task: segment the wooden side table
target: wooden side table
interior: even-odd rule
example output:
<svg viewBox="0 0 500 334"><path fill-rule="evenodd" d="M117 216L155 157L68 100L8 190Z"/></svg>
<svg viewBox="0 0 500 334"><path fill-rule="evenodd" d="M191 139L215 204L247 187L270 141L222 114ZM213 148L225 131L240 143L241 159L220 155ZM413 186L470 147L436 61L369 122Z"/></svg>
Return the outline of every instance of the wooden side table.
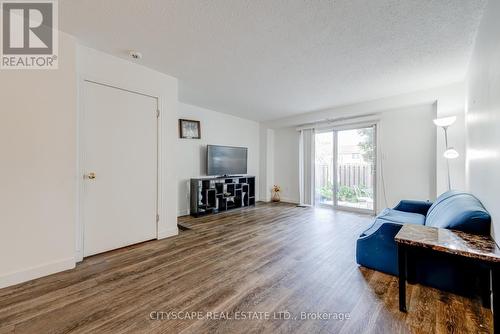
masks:
<svg viewBox="0 0 500 334"><path fill-rule="evenodd" d="M491 271L493 302L493 319L494 333L500 333L500 249L490 237L470 234L464 232L445 229L441 229L419 225L405 224L394 238L398 246L399 291L399 305L400 311L407 312L406 300L407 258L407 250L410 248L416 248L427 249L436 252L449 254L455 256L466 258L482 264Z"/></svg>

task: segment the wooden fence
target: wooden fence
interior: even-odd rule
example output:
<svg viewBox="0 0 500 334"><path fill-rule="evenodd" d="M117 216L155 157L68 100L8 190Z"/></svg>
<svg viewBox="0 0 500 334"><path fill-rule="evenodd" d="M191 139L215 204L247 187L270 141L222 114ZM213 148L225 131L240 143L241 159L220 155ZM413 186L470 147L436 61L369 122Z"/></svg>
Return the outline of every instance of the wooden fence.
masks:
<svg viewBox="0 0 500 334"><path fill-rule="evenodd" d="M346 163L338 165L339 186L345 186L349 187L356 186L364 188L373 188L373 164ZM331 178L330 172L331 173L329 165L320 165L317 171L320 175L316 176L320 178L318 178L320 187L328 185Z"/></svg>

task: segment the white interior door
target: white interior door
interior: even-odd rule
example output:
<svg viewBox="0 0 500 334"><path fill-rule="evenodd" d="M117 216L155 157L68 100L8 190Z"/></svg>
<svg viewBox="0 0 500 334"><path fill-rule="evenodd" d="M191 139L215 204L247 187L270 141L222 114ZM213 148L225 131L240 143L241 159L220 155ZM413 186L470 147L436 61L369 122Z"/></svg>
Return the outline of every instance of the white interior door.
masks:
<svg viewBox="0 0 500 334"><path fill-rule="evenodd" d="M82 142L83 158L82 165L84 173L82 207L84 257L144 241L157 238L157 225L156 221L157 205L157 99L152 97L96 83L84 81L84 102L82 122L83 137Z"/></svg>

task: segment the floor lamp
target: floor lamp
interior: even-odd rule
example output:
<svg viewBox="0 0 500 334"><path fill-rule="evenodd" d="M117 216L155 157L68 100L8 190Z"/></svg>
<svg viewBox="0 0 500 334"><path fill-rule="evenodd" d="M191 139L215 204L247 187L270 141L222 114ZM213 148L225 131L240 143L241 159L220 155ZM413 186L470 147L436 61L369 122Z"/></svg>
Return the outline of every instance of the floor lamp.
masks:
<svg viewBox="0 0 500 334"><path fill-rule="evenodd" d="M445 151L442 156L446 159L447 167L448 190L451 190L451 183L450 172L449 159L455 159L459 157L459 153L452 147L448 146L448 129L456 120L456 116L449 116L451 117L438 118L433 121L435 125L442 128L444 132L445 140Z"/></svg>

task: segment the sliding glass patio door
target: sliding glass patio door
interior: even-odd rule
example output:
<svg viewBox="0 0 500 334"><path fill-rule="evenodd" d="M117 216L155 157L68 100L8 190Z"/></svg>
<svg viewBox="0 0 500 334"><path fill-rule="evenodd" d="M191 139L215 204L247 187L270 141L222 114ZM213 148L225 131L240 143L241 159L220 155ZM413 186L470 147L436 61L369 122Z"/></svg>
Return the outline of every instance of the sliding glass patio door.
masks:
<svg viewBox="0 0 500 334"><path fill-rule="evenodd" d="M335 170L334 165L334 134L332 130L324 132L316 132L315 137L315 203L318 205L325 205L334 206L334 201L333 197L334 191Z"/></svg>
<svg viewBox="0 0 500 334"><path fill-rule="evenodd" d="M330 206L340 209L373 213L375 209L375 183L376 151L375 147L376 129L375 125L333 129L316 133L315 138L315 195L316 204Z"/></svg>

